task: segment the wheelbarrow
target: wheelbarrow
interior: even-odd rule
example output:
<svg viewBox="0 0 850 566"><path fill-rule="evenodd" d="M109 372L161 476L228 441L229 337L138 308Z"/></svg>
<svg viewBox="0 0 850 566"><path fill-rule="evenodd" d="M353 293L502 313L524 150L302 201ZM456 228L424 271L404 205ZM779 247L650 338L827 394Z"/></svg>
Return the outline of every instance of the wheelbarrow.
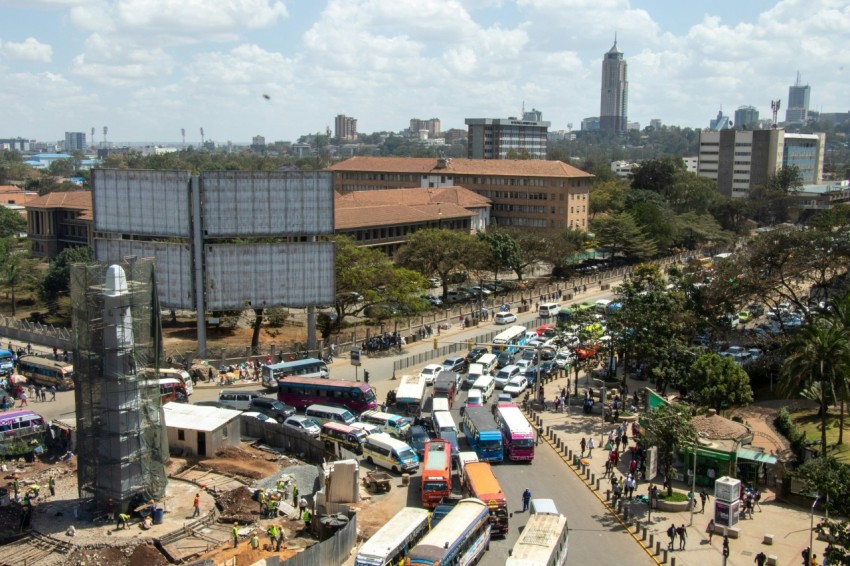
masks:
<svg viewBox="0 0 850 566"><path fill-rule="evenodd" d="M392 476L385 472L377 471L369 471L363 479L363 483L366 488L370 490L388 492L391 488L391 484Z"/></svg>

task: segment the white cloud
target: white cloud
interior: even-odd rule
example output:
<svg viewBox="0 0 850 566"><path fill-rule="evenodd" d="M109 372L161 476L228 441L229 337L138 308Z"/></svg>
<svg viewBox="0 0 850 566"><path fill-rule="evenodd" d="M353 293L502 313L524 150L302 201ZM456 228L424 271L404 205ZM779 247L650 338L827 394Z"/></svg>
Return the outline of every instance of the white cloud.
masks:
<svg viewBox="0 0 850 566"><path fill-rule="evenodd" d="M95 83L118 88L133 86L143 81L166 77L173 71L175 63L165 50L157 48L146 49L113 44L109 39L94 33L86 40L86 52L74 57L72 70L75 74Z"/></svg>
<svg viewBox="0 0 850 566"><path fill-rule="evenodd" d="M16 60L37 63L47 63L51 62L53 51L51 45L43 43L32 37L30 37L19 43L13 42L0 42L0 57Z"/></svg>

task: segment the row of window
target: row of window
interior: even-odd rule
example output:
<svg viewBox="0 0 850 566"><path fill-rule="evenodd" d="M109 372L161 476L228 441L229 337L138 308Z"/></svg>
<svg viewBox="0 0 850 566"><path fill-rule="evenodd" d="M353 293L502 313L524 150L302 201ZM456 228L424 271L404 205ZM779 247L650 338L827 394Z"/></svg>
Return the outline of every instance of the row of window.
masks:
<svg viewBox="0 0 850 566"><path fill-rule="evenodd" d="M400 238L412 233L420 229L429 228L441 228L457 230L470 230L470 221L467 219L458 219L449 221L435 221L414 225L396 226L368 229L362 229L351 232L342 232L344 233L353 234L357 242L366 242L372 240L378 240L390 238Z"/></svg>

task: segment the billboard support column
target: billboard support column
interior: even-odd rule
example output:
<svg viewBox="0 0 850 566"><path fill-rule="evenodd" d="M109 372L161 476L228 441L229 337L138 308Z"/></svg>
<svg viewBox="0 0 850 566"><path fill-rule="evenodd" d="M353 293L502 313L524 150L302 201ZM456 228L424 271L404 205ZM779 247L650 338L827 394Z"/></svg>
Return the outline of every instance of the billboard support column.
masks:
<svg viewBox="0 0 850 566"><path fill-rule="evenodd" d="M192 217L192 256L194 271L194 294L197 324L198 358L205 358L207 349L206 332L206 316L205 285L203 259L203 239L201 201L200 192L200 178L193 175L190 180L190 186Z"/></svg>
<svg viewBox="0 0 850 566"><path fill-rule="evenodd" d="M316 305L308 305L307 308L307 349L310 351L315 350L317 346L316 333ZM322 358L321 352L319 352L318 358Z"/></svg>

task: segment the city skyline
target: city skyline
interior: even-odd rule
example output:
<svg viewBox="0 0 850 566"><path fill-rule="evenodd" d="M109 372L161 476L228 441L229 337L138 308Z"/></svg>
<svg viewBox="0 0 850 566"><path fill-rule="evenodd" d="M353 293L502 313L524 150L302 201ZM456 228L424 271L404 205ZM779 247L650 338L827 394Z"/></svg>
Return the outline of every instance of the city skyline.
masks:
<svg viewBox="0 0 850 566"><path fill-rule="evenodd" d="M0 6L0 67L7 81L0 95L0 137L23 137L50 142L64 139L64 132L83 132L98 145L106 125L110 141L179 141L185 128L187 144L199 145L203 127L207 141L247 143L257 134L271 143L333 128L335 115L343 114L356 119L358 132L401 131L416 117L439 117L443 130L463 128L465 118L521 116L523 107L540 109L552 124L549 130L579 129L582 119L600 114L601 57L616 39L629 64L628 119L646 126L652 118L685 127L704 128L719 109L751 105L768 117L771 99L785 99L798 71L811 90L811 111L847 112L845 94L850 86L850 53L843 40L850 21L850 6L837 0L755 0L746 3L701 0L671 7L661 0L610 0L590 4L584 0L381 0L306 2L269 0L67 0L4 0Z"/></svg>

